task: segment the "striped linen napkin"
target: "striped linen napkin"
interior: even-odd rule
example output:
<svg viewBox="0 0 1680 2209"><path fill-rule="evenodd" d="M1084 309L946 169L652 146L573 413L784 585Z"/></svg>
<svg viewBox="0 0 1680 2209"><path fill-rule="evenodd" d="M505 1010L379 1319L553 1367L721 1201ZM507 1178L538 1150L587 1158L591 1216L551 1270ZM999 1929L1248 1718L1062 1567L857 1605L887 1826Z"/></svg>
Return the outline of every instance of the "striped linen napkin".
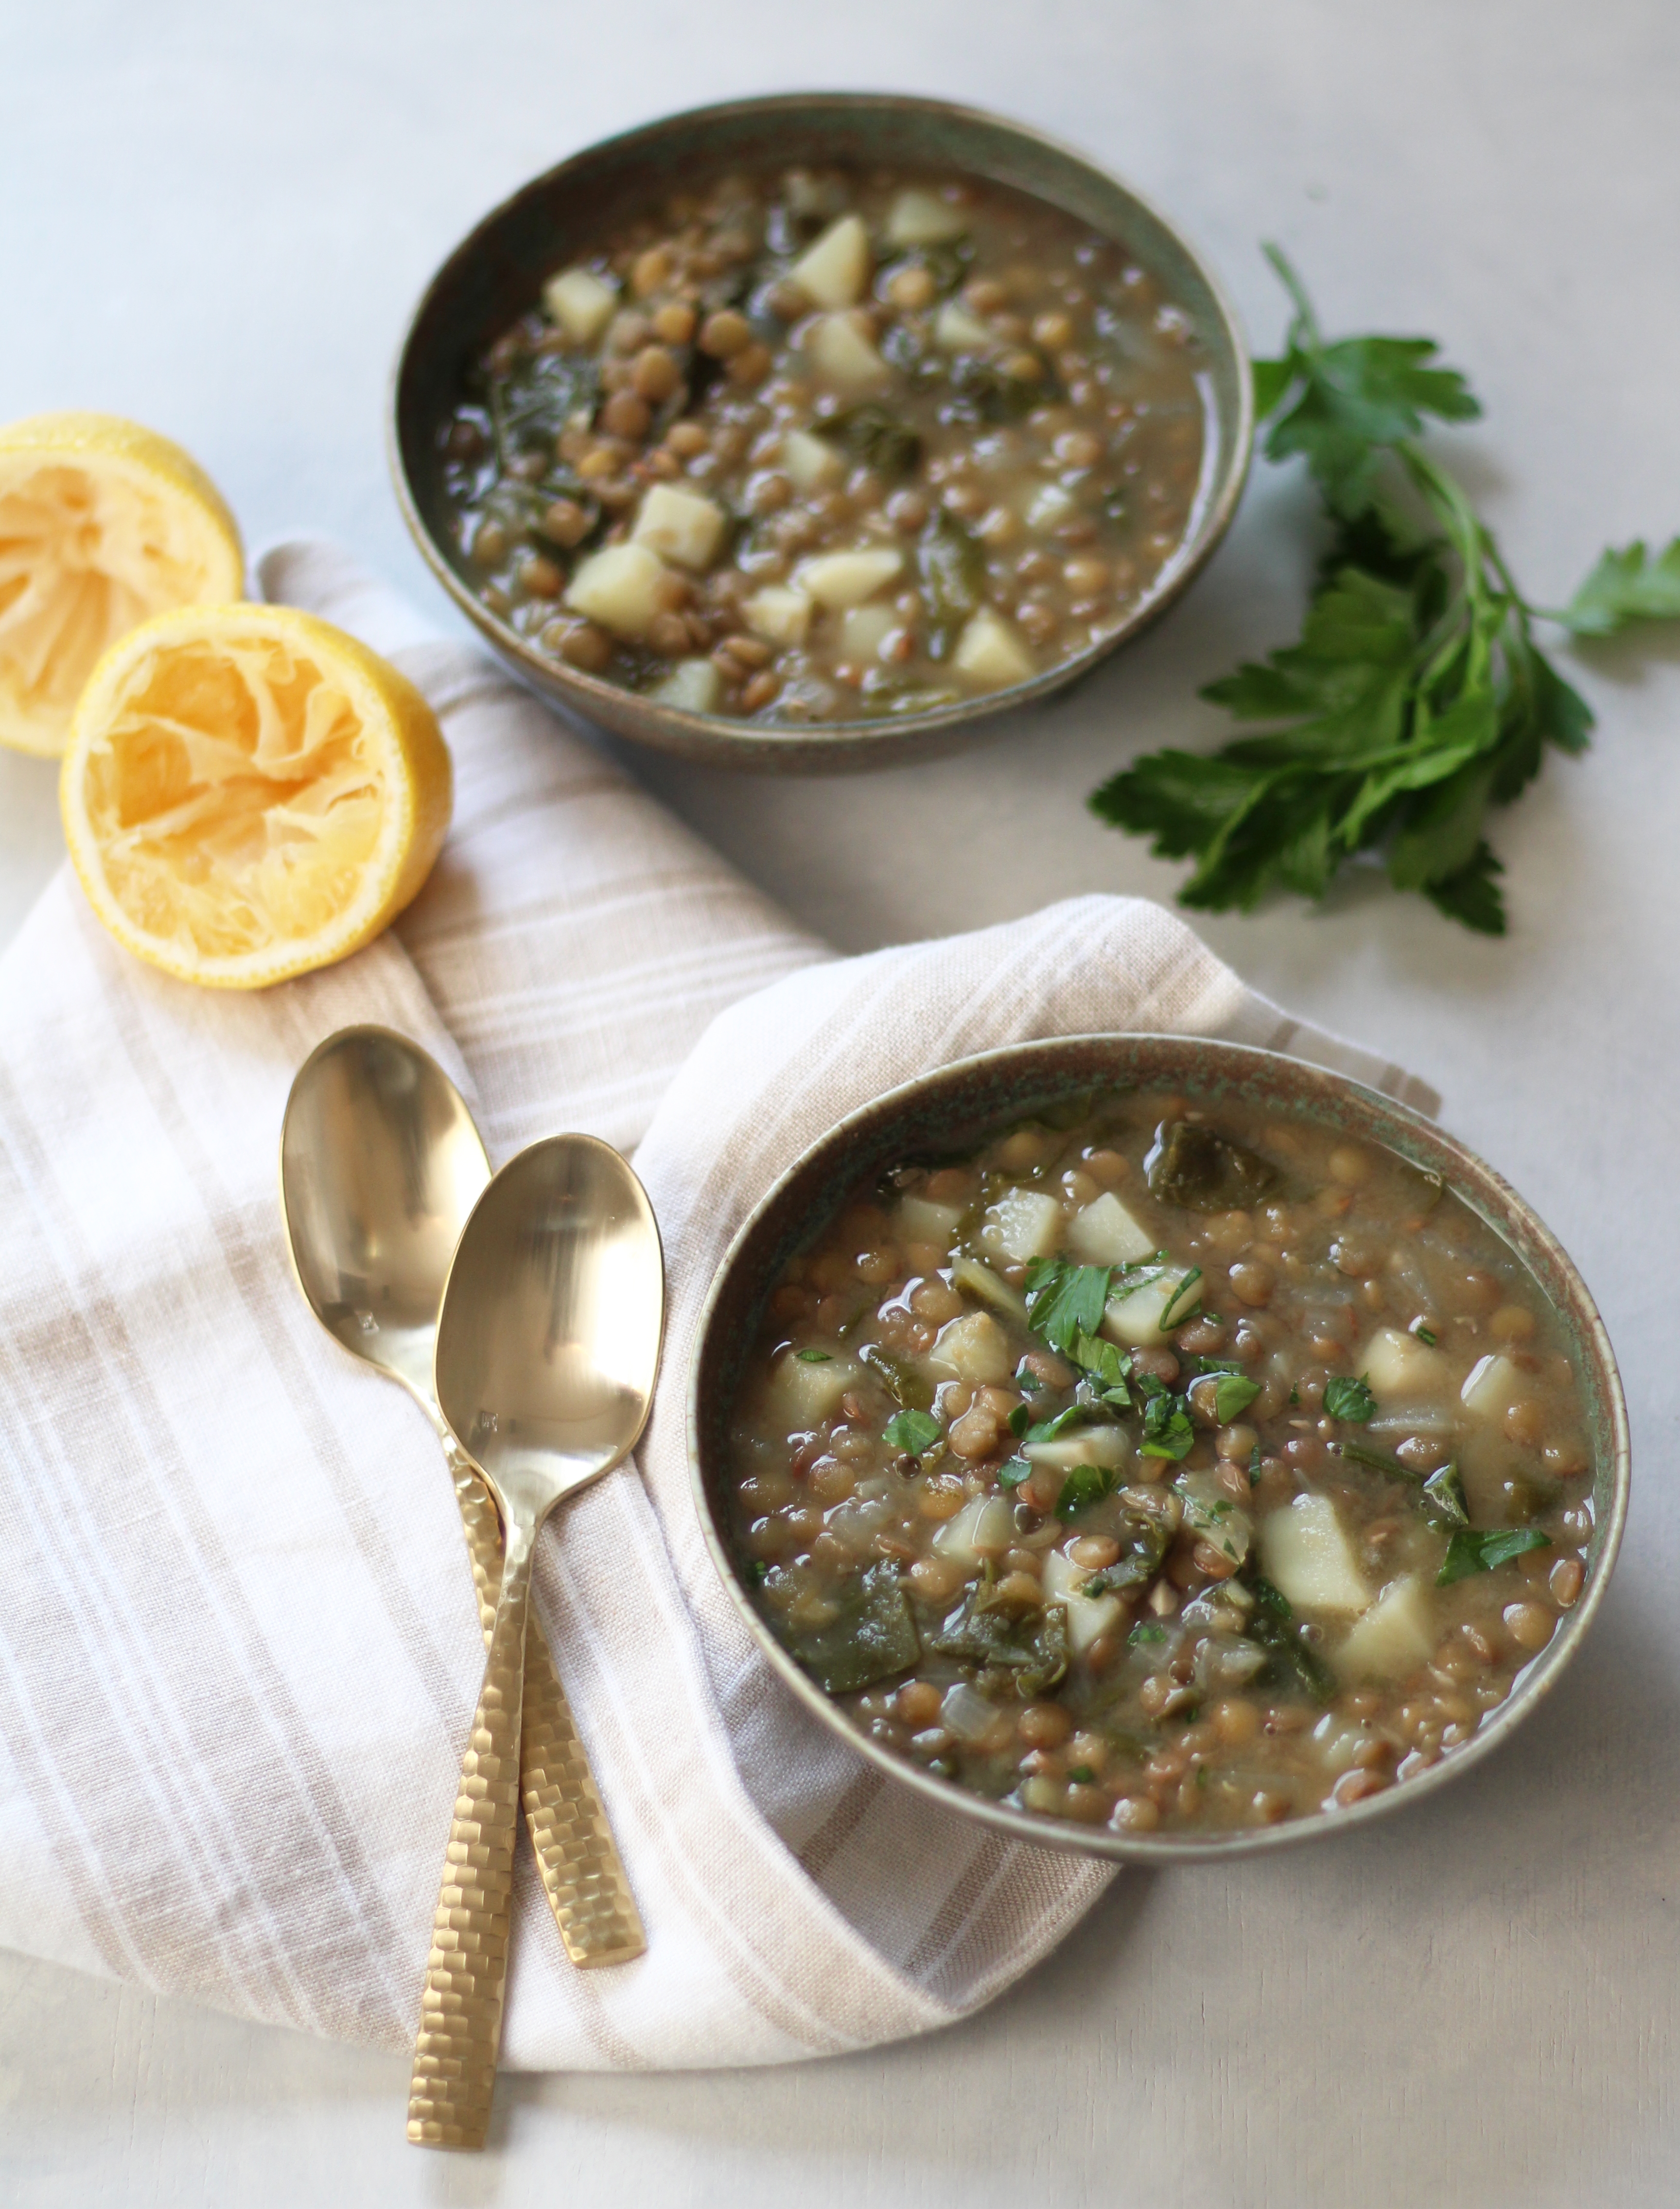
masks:
<svg viewBox="0 0 1680 2209"><path fill-rule="evenodd" d="M276 1137L291 1076L316 1042L346 1022L382 1021L433 1050L473 1101L494 1159L555 1129L587 1129L635 1153L666 1237L671 1319L660 1392L640 1458L557 1514L540 1547L536 1598L650 1935L638 1962L585 1975L569 1967L523 1851L503 2060L520 2068L642 2068L773 2062L858 2048L946 2024L985 2002L1051 1947L1102 1891L1098 1867L999 1839L891 1786L807 1718L761 1664L714 1575L688 1496L682 1403L700 1304L727 1240L769 1181L837 1117L880 1090L958 1055L1032 1035L1138 1026L1214 1034L1285 1048L1431 1105L1399 1069L1289 1020L1238 982L1176 918L1142 901L1089 897L978 935L835 960L607 762L468 648L429 640L415 616L329 545L299 542L261 563L265 593L336 620L396 659L437 706L457 765L456 822L431 883L391 934L337 968L254 996L195 991L117 951L61 874L0 965L0 1943L257 2018L395 2049L412 2038L457 1767L483 1661L479 1621L449 1480L428 1424L397 1388L347 1359L316 1325L290 1279L276 1207Z"/></svg>

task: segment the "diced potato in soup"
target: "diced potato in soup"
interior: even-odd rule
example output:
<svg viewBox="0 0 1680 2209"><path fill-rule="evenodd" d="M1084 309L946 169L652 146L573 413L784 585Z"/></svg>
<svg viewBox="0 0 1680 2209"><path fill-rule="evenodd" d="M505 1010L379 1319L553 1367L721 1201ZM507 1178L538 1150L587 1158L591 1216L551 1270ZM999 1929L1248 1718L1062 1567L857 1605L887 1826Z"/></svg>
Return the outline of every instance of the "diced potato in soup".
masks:
<svg viewBox="0 0 1680 2209"><path fill-rule="evenodd" d="M1335 1653L1335 1665L1350 1681L1406 1679L1430 1660L1434 1646L1428 1594L1418 1578L1408 1576L1392 1582L1372 1607L1359 1618Z"/></svg>
<svg viewBox="0 0 1680 2209"><path fill-rule="evenodd" d="M655 690L661 701L684 711L702 713L711 711L715 703L720 678L717 669L709 659L692 659L677 662Z"/></svg>
<svg viewBox="0 0 1680 2209"><path fill-rule="evenodd" d="M1536 1281L1450 1190L1420 1209L1414 1170L1364 1141L1354 1179L1338 1128L1233 1100L1116 1092L968 1137L956 1155L879 1160L773 1284L732 1414L733 1536L741 1571L773 1632L874 1743L948 1780L1046 1818L1166 1833L1236 1831L1339 1809L1454 1755L1503 1699L1582 1591L1593 1528L1593 1450L1561 1330ZM1266 1271L1264 1304L1246 1299L1247 1268ZM1233 1176L1254 1200L1231 1208Z"/></svg>
<svg viewBox="0 0 1680 2209"><path fill-rule="evenodd" d="M1291 1507L1271 1514L1262 1531L1262 1554L1268 1577L1292 1606L1316 1613L1363 1612L1371 1598L1332 1501L1326 1496L1298 1496Z"/></svg>
<svg viewBox="0 0 1680 2209"><path fill-rule="evenodd" d="M1153 1237L1110 1190L1079 1209L1068 1227L1067 1245L1074 1255L1090 1264L1114 1267L1139 1262L1152 1257L1156 1247Z"/></svg>
<svg viewBox="0 0 1680 2209"><path fill-rule="evenodd" d="M702 570L710 563L718 548L725 527L725 516L711 500L702 496L663 484L652 486L644 499L632 534L632 541L644 545L661 558L692 570Z"/></svg>
<svg viewBox="0 0 1680 2209"><path fill-rule="evenodd" d="M1047 201L978 176L841 166L756 167L741 163L650 182L647 199L608 212L464 368L434 427L451 557L485 608L530 652L662 703L753 722L836 725L968 703L1068 666L1130 621L1177 556L1194 510L1207 434L1207 356L1198 312L1113 239ZM892 627L822 620L789 601L801 563L895 554L893 573L864 594L893 609ZM599 588L627 539L653 553L668 570L651 602ZM819 611L864 603L815 593Z"/></svg>
<svg viewBox="0 0 1680 2209"><path fill-rule="evenodd" d="M988 1209L980 1232L980 1241L1011 1260L1023 1261L1050 1256L1055 1251L1066 1227L1063 1208L1052 1196L1034 1190L1016 1189L1006 1191Z"/></svg>
<svg viewBox="0 0 1680 2209"><path fill-rule="evenodd" d="M607 547L579 567L566 594L566 605L617 635L633 639L645 635L662 608L661 586L667 571L655 553L644 545L630 542Z"/></svg>
<svg viewBox="0 0 1680 2209"><path fill-rule="evenodd" d="M903 557L895 548L862 548L828 555L803 563L794 575L797 586L823 607L843 610L861 605L894 581L903 567Z"/></svg>

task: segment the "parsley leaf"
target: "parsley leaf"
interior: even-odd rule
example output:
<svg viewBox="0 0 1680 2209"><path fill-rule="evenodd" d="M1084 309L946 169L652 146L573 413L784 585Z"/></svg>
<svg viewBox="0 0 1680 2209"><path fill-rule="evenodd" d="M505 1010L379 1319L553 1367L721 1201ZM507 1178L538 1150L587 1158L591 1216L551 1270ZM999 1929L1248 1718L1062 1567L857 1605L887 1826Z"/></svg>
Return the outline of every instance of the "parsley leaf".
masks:
<svg viewBox="0 0 1680 2209"><path fill-rule="evenodd" d="M1029 1324L1034 1332L1064 1355L1071 1355L1075 1343L1081 1335L1092 1339L1099 1333L1115 1269L1071 1264L1061 1259L1035 1261L1028 1269L1025 1290Z"/></svg>
<svg viewBox="0 0 1680 2209"><path fill-rule="evenodd" d="M832 1362L831 1353L815 1348L804 1348L795 1353L797 1358L801 1362L815 1363Z"/></svg>
<svg viewBox="0 0 1680 2209"><path fill-rule="evenodd" d="M1377 1404L1366 1379L1337 1375L1328 1380L1323 1393L1323 1407L1327 1415L1334 1419L1359 1424L1366 1424L1375 1416Z"/></svg>
<svg viewBox="0 0 1680 2209"><path fill-rule="evenodd" d="M1437 1527L1450 1533L1470 1526L1470 1514L1457 1463L1449 1461L1424 1481L1420 1501L1424 1514Z"/></svg>
<svg viewBox="0 0 1680 2209"><path fill-rule="evenodd" d="M1196 1436L1182 1399L1164 1390L1149 1399L1145 1407L1140 1455L1176 1461L1183 1460L1193 1447Z"/></svg>
<svg viewBox="0 0 1680 2209"><path fill-rule="evenodd" d="M1213 1380L1213 1397L1216 1418L1222 1426L1229 1424L1255 1399L1261 1392L1259 1384L1241 1374L1220 1373Z"/></svg>
<svg viewBox="0 0 1680 2209"><path fill-rule="evenodd" d="M1031 1461L1022 1455L1016 1454L1012 1456L1000 1466L998 1473L999 1484L1005 1490L1011 1490L1019 1487L1030 1477L1033 1469Z"/></svg>
<svg viewBox="0 0 1680 2209"><path fill-rule="evenodd" d="M1633 620L1680 617L1680 537L1677 537L1663 552L1648 556L1644 543L1637 540L1622 551L1608 549L1557 618L1578 635L1598 637L1611 635Z"/></svg>
<svg viewBox="0 0 1680 2209"><path fill-rule="evenodd" d="M1550 1538L1537 1527L1481 1531L1463 1528L1453 1533L1443 1563L1436 1575L1436 1586L1445 1586L1480 1572L1488 1571L1531 1550L1551 1546Z"/></svg>
<svg viewBox="0 0 1680 2209"><path fill-rule="evenodd" d="M1548 749L1585 750L1593 717L1534 642L1533 622L1551 619L1577 635L1608 635L1631 620L1680 617L1680 538L1654 556L1641 543L1605 553L1564 611L1547 613L1521 596L1493 539L1460 486L1416 442L1427 418L1454 424L1475 418L1480 407L1459 372L1439 364L1432 340L1377 335L1326 341L1298 275L1277 248L1265 250L1295 306L1282 356L1255 364L1255 410L1272 422L1264 449L1274 461L1300 455L1323 497L1335 533L1296 642L1206 687L1203 695L1243 722L1271 725L1206 754L1165 749L1141 756L1092 794L1091 810L1111 824L1149 839L1159 856L1195 861L1180 900L1194 908L1249 911L1278 889L1322 900L1344 864L1364 852L1381 857L1394 888L1419 892L1462 926L1495 936L1505 930L1500 864L1484 833L1489 809L1512 802L1540 770Z"/></svg>
<svg viewBox="0 0 1680 2209"><path fill-rule="evenodd" d="M906 1451L918 1458L924 1456L944 1436L940 1422L928 1411L906 1408L896 1412L888 1419L883 1430L883 1440L890 1448Z"/></svg>
<svg viewBox="0 0 1680 2209"><path fill-rule="evenodd" d="M1117 1476L1115 1469L1085 1463L1071 1468L1065 1479L1056 1505L1056 1516L1064 1521L1113 1492Z"/></svg>
<svg viewBox="0 0 1680 2209"><path fill-rule="evenodd" d="M1129 1355L1105 1341L1082 1332L1075 1338L1067 1355L1086 1373L1099 1400L1117 1409L1129 1409L1132 1399L1127 1385L1132 1367Z"/></svg>
<svg viewBox="0 0 1680 2209"><path fill-rule="evenodd" d="M1135 1627L1128 1636L1128 1645L1134 1647L1165 1642L1167 1638L1165 1631L1159 1624L1146 1621Z"/></svg>

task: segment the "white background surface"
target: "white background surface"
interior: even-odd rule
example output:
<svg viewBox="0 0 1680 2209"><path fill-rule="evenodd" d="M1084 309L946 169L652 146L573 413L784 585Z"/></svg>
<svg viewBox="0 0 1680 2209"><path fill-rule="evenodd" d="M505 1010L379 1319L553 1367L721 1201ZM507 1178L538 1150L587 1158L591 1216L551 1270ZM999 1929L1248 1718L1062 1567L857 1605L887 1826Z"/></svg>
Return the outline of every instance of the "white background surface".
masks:
<svg viewBox="0 0 1680 2209"><path fill-rule="evenodd" d="M405 2067L0 1956L0 2196L9 2204L509 2203L586 2198L835 2209L1138 2203L1300 2209L1675 2203L1679 1645L1671 1459L1680 1395L1667 1302L1676 1224L1680 641L1574 656L1599 737L1498 823L1514 928L1488 944L1374 888L1206 927L1214 946L1290 1007L1391 1051L1443 1090L1447 1122L1510 1175L1577 1255L1617 1341L1635 1417L1636 1496L1624 1558L1595 1637L1543 1718L1472 1780L1374 1834L1230 1869L1126 1876L1057 1958L979 2019L926 2043L770 2074L505 2080L493 2150L479 2160L424 2158L401 2142ZM1225 275L1263 351L1284 321L1256 240L1279 237L1304 268L1328 326L1437 334L1489 408L1449 448L1535 597L1565 597L1604 541L1679 528L1680 16L1665 0L858 0L826 12L742 0L287 0L284 6L7 3L0 19L0 418L73 404L133 413L184 440L217 478L255 544L298 525L335 533L447 618L401 533L382 459L383 380L407 308L435 263L483 209L527 176L611 129L707 98L822 83L930 90L997 107L1084 145L1178 215ZM1291 633L1312 550L1299 484L1262 466L1233 538L1185 607L1078 695L953 762L861 779L774 785L653 763L647 779L804 919L849 948L977 924L1088 888L1170 894L1176 874L1082 814L1083 793L1138 748L1219 733L1195 685ZM57 861L51 768L0 755L0 936Z"/></svg>

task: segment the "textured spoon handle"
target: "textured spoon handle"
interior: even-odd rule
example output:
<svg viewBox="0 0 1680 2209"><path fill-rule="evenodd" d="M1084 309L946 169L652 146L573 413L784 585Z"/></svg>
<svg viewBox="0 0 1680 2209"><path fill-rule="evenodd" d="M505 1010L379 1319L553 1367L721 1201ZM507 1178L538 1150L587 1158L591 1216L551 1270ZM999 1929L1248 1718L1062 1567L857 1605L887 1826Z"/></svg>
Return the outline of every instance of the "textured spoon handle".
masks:
<svg viewBox="0 0 1680 2209"><path fill-rule="evenodd" d="M647 1935L541 1628L533 1620L527 1631L522 1730L522 1797L539 1875L569 1959L580 1969L625 1962L644 1953ZM475 1467L450 1436L445 1440L469 1551L486 1642L493 1628L502 1571L502 1534L497 1512Z"/></svg>
<svg viewBox="0 0 1680 2209"><path fill-rule="evenodd" d="M513 1865L520 1785L520 1742L525 1647L533 1527L510 1524L497 1610L479 1703L466 1749L437 1909L411 2078L407 2138L415 2144L443 2147L481 2148L488 2128L500 2038L509 1947Z"/></svg>

